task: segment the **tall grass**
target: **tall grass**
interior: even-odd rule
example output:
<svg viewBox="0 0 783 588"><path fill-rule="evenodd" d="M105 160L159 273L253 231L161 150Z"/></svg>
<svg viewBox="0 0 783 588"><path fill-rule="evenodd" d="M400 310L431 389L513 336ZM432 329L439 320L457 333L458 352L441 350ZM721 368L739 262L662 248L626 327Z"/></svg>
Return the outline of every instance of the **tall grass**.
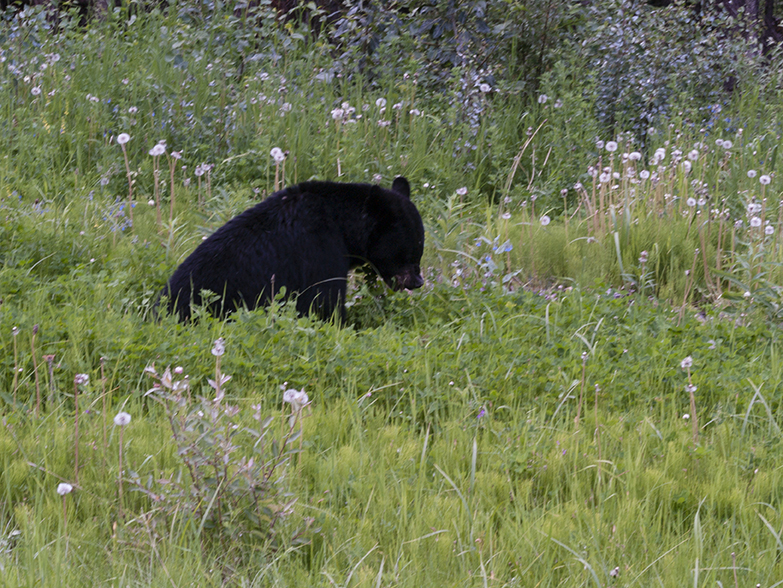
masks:
<svg viewBox="0 0 783 588"><path fill-rule="evenodd" d="M231 11L204 19L185 10L135 12L126 6L83 28L65 19L52 35L42 9L33 7L3 23L0 47L9 67L0 73L0 145L0 415L0 578L4 586L534 585L538 586L773 585L780 580L780 382L780 222L776 133L755 115L774 106L738 98L737 116L752 123L751 131L698 131L673 119L642 149L628 135L605 136L580 106L578 91L535 101L476 90L481 125L466 124L462 105L419 89L415 74L397 79L349 80L330 76L331 47L291 28L262 20L263 41L252 41ZM399 173L410 178L427 230L422 291L390 295L372 278L352 278L346 328L297 316L289 304L181 325L168 315L152 321L151 307L172 269L213 229L282 185L312 178L388 183ZM159 381L180 366L189 375L187 392L161 406L144 370L155 362ZM280 390L305 390L312 402L291 420ZM226 467L199 479L190 450L202 441L215 450L200 465ZM269 467L262 499L249 472L262 462ZM90 376L78 390L79 436L74 432L74 375ZM211 347L220 336L227 342L217 373ZM181 502L160 499L174 487L190 492ZM215 397L220 374L233 376L224 397ZM121 410L133 417L126 427L111 425ZM56 493L63 481L74 485L70 495ZM164 140L166 156L148 154ZM679 366L690 355L690 373Z"/></svg>

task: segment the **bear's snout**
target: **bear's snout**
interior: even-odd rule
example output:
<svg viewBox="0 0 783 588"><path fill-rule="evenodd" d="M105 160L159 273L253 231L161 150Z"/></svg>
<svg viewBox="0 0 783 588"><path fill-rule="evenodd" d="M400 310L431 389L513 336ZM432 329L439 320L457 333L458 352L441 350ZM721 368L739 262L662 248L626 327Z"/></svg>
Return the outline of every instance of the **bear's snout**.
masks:
<svg viewBox="0 0 783 588"><path fill-rule="evenodd" d="M406 270L394 276L392 288L396 291L399 291L405 289L416 289L421 287L425 281L417 270L412 268L413 269Z"/></svg>

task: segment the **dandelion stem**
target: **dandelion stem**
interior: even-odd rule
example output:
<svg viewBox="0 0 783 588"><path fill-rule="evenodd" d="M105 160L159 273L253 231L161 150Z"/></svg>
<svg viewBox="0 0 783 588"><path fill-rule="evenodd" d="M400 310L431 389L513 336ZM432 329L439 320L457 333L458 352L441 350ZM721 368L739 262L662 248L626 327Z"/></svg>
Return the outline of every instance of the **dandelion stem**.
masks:
<svg viewBox="0 0 783 588"><path fill-rule="evenodd" d="M36 393L36 400L35 417L38 418L40 414L41 406L41 398L39 377L37 367L37 359L35 351L35 338L39 329L38 324L34 325L31 340L31 351L33 364Z"/></svg>
<svg viewBox="0 0 783 588"><path fill-rule="evenodd" d="M156 207L156 220L159 232L162 230L161 221L160 199L159 180L160 171L159 168L159 156L153 156L153 161L154 194Z"/></svg>
<svg viewBox="0 0 783 588"><path fill-rule="evenodd" d="M63 531L65 536L66 544L65 554L67 555L69 547L69 538L67 530L67 513L66 494L62 494L63 508Z"/></svg>
<svg viewBox="0 0 783 588"><path fill-rule="evenodd" d="M78 486L79 460L79 415L78 400L79 392L78 385L75 380L74 385L74 400L75 412L74 435L74 459L75 477L74 475L75 482Z"/></svg>
<svg viewBox="0 0 783 588"><path fill-rule="evenodd" d="M595 426L595 435L598 453L598 458L597 477L599 488L601 484L601 470L602 452L601 447L600 424L598 416L598 402L600 389L597 384L595 387L595 402L594 406Z"/></svg>
<svg viewBox="0 0 783 588"><path fill-rule="evenodd" d="M176 158L170 156L169 160L170 166L170 212L169 223L171 223L173 219L174 214L175 200L175 178Z"/></svg>
<svg viewBox="0 0 783 588"><path fill-rule="evenodd" d="M132 180L127 153L124 143L121 146L123 153L126 170L127 178L129 187L128 200L129 217L131 222L131 227L133 230L133 212L132 189Z"/></svg>
<svg viewBox="0 0 783 588"><path fill-rule="evenodd" d="M123 448L124 426L120 426L119 447L119 453L118 476L118 492L119 504L118 502L119 516L121 521L123 518L123 478L122 474L123 470Z"/></svg>
<svg viewBox="0 0 783 588"><path fill-rule="evenodd" d="M103 468L105 472L106 466L107 441L106 410L106 394L105 383L106 383L104 371L104 357L100 357L100 361L102 394L102 404L103 448Z"/></svg>
<svg viewBox="0 0 783 588"><path fill-rule="evenodd" d="M14 328L12 332L13 336L14 354L14 373L12 389L12 396L14 405L16 405L17 399L18 377L19 370L18 363L18 358L17 339L18 329Z"/></svg>

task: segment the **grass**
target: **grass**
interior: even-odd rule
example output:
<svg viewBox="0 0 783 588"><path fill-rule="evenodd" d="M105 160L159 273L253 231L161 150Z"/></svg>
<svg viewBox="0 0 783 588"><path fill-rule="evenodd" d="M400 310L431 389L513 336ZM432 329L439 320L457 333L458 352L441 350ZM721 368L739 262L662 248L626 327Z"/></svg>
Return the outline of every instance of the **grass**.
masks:
<svg viewBox="0 0 783 588"><path fill-rule="evenodd" d="M574 91L557 103L477 95L484 108L478 131L465 124L461 106L416 86L414 78L323 82L329 47L272 26L265 49L283 57L239 60L233 50L244 31L215 18L197 26L178 13L116 14L84 28L68 25L52 36L35 8L6 27L1 47L16 69L2 71L0 185L0 583L5 586L417 586L562 586L781 585L781 461L780 217L776 154L779 138L742 99L737 112L757 134L721 132L730 149L674 120L638 160L621 156L637 149L625 134L616 153L598 147ZM401 172L410 178L427 230L424 289L392 296L371 279L353 278L346 328L296 316L290 304L182 325L169 316L151 321L152 305L170 273L206 234L275 188L312 177L385 183ZM154 363L158 371L182 366L188 388L155 387L145 368ZM171 214L170 156L160 156L157 180L149 150L161 140L184 155L175 168ZM226 339L218 370L230 376L224 399L215 403L213 341ZM305 389L312 403L292 420L281 389ZM116 136L128 132L127 152L134 206L130 224L128 171ZM76 481L74 395L79 390L79 473ZM269 153L274 146L289 152L279 169ZM122 430L111 421L120 410L133 417ZM62 481L75 486L64 498L55 491ZM74 387L75 374L87 374L90 382ZM566 160L572 142L580 161ZM668 154L652 164L658 146Z"/></svg>

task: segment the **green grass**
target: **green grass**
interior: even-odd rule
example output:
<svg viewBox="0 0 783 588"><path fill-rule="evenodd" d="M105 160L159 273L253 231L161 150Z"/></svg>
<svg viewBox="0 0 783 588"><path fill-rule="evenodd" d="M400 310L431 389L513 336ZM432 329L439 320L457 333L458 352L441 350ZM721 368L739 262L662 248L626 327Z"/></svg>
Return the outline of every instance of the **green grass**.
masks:
<svg viewBox="0 0 783 588"><path fill-rule="evenodd" d="M197 23L181 12L138 14L132 24L123 10L85 28L67 25L55 36L37 10L1 27L0 48L17 69L0 72L0 145L0 528L0 583L4 586L711 586L782 585L781 445L780 218L774 104L739 96L731 116L748 124L743 136L722 129L701 133L675 119L635 163L620 156L637 148L624 135L614 155L594 143L597 124L573 87L560 108L518 96L482 95L480 127L471 129L459 102L416 86L414 78L322 81L332 59L330 45L267 22L258 60L241 53L245 31L227 15ZM274 190L275 180L287 184L312 178L389 183L398 173L409 177L426 226L425 287L414 293L390 294L372 279L352 278L346 327L296 316L290 304L182 325L170 317L152 320L152 305L173 268L212 230ZM181 365L191 384L180 414L190 413L188 436L173 429L145 368L154 362L158 371ZM169 214L170 159L160 160L161 223L157 221L152 147L162 139L184 155L175 168L173 216ZM212 428L210 422L216 364L210 350L219 336L227 342L219 369L232 377ZM182 453L197 446L212 452L201 493ZM292 426L281 388L305 389L312 403ZM248 458L275 467L248 507ZM132 225L128 222L128 178L117 134L130 133L127 149L135 205ZM79 389L79 471L76 483L74 375L90 376ZM274 146L289 151L284 168L276 169L269 152ZM133 416L123 432L111 422L120 410ZM346 102L357 110L337 121L331 113ZM668 150L660 167L649 162L657 147ZM63 499L55 490L61 481L75 486ZM691 170L670 158L678 146ZM685 386L696 385L694 414ZM714 144L718 137L735 141L730 150ZM194 175L202 163L215 164L209 174ZM620 177L600 182L603 166ZM690 374L679 366L692 356Z"/></svg>

